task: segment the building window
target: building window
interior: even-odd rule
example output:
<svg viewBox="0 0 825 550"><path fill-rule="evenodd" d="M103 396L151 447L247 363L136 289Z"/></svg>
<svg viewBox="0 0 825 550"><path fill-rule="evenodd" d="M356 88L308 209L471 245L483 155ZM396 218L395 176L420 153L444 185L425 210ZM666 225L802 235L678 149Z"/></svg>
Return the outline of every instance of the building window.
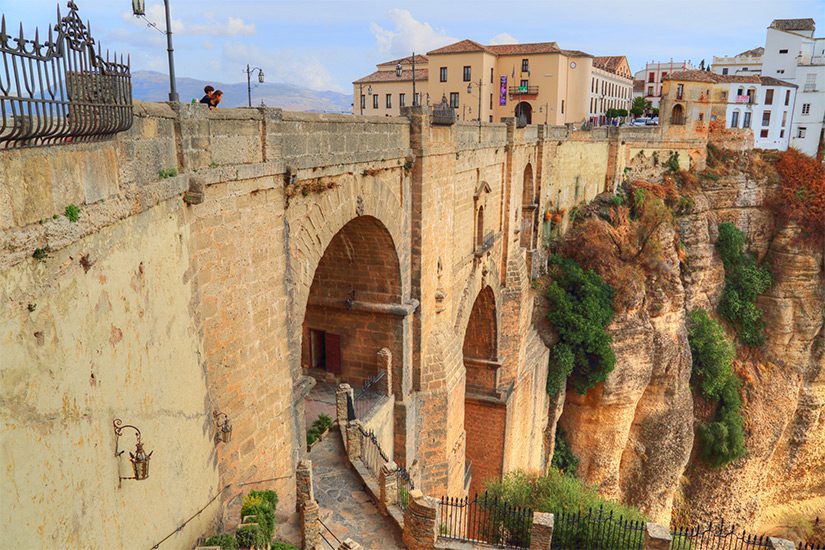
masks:
<svg viewBox="0 0 825 550"><path fill-rule="evenodd" d="M405 93L400 93L399 96L399 105L400 107L404 107L406 106Z"/></svg>
<svg viewBox="0 0 825 550"><path fill-rule="evenodd" d="M783 129L780 130L780 134L779 136L780 138L784 138L785 130Z"/></svg>
<svg viewBox="0 0 825 550"><path fill-rule="evenodd" d="M523 72L528 72L529 70L529 63L528 59L522 59L521 70Z"/></svg>
<svg viewBox="0 0 825 550"><path fill-rule="evenodd" d="M743 116L743 123L742 128L750 128L751 126L751 112L745 112Z"/></svg>
<svg viewBox="0 0 825 550"><path fill-rule="evenodd" d="M471 66L464 66L463 69L463 81L467 82L471 81Z"/></svg>
<svg viewBox="0 0 825 550"><path fill-rule="evenodd" d="M647 96L652 97L653 95L653 88L652 86L648 86L647 91Z"/></svg>
<svg viewBox="0 0 825 550"><path fill-rule="evenodd" d="M459 93L455 92L451 92L450 95L450 107L454 108L458 108L459 106Z"/></svg>
<svg viewBox="0 0 825 550"><path fill-rule="evenodd" d="M440 70L440 82L447 82L447 67L441 67Z"/></svg>
<svg viewBox="0 0 825 550"><path fill-rule="evenodd" d="M360 108L363 109L366 107L366 96L362 94L360 97Z"/></svg>
<svg viewBox="0 0 825 550"><path fill-rule="evenodd" d="M725 75L729 74L728 73L728 68L723 68L722 70L722 74Z"/></svg>
<svg viewBox="0 0 825 550"><path fill-rule="evenodd" d="M786 90L785 99L784 105L788 106L789 104L791 92L790 90Z"/></svg>
<svg viewBox="0 0 825 550"><path fill-rule="evenodd" d="M774 90L769 88L766 92L765 99L765 105L772 105L773 101L774 94Z"/></svg>
<svg viewBox="0 0 825 550"><path fill-rule="evenodd" d="M777 74L784 74L785 70L783 69L778 69L777 72Z"/></svg>
<svg viewBox="0 0 825 550"><path fill-rule="evenodd" d="M655 81L655 73L653 72L649 72L648 79L648 83L654 83Z"/></svg>
<svg viewBox="0 0 825 550"><path fill-rule="evenodd" d="M490 70L490 83L492 84L494 81L494 70L492 67Z"/></svg>
<svg viewBox="0 0 825 550"><path fill-rule="evenodd" d="M739 111L734 111L731 116L731 122L730 127L733 128L738 128L739 118Z"/></svg>
<svg viewBox="0 0 825 550"><path fill-rule="evenodd" d="M771 111L765 111L763 113L762 122L762 126L770 126Z"/></svg>
<svg viewBox="0 0 825 550"><path fill-rule="evenodd" d="M797 134L797 138L805 138L806 136L806 127L799 127L798 130Z"/></svg>
<svg viewBox="0 0 825 550"><path fill-rule="evenodd" d="M804 103L802 106L802 113L803 115L807 115L810 114L810 108L811 104L809 103Z"/></svg>
<svg viewBox="0 0 825 550"><path fill-rule="evenodd" d="M682 99L684 94L684 85L682 84L678 84L677 87L677 99Z"/></svg>
<svg viewBox="0 0 825 550"><path fill-rule="evenodd" d="M661 77L662 82L667 76L669 72L662 72Z"/></svg>
<svg viewBox="0 0 825 550"><path fill-rule="evenodd" d="M780 49L779 52L779 54L786 54L788 53L788 49Z"/></svg>
<svg viewBox="0 0 825 550"><path fill-rule="evenodd" d="M561 114L564 114L565 110L565 100L561 100Z"/></svg>
<svg viewBox="0 0 825 550"><path fill-rule="evenodd" d="M493 95L492 92L489 96L489 107L491 111L493 108Z"/></svg>
<svg viewBox="0 0 825 550"><path fill-rule="evenodd" d="M378 109L379 105L379 97L377 93L373 95L373 107L374 109Z"/></svg>
<svg viewBox="0 0 825 550"><path fill-rule="evenodd" d="M673 107L671 114L671 124L678 125L685 125L684 109L679 103Z"/></svg>
<svg viewBox="0 0 825 550"><path fill-rule="evenodd" d="M807 74L806 77L806 83L805 81L803 92L812 92L816 91L816 74L814 73L812 74Z"/></svg>
<svg viewBox="0 0 825 550"><path fill-rule="evenodd" d="M787 111L783 111L782 118L781 126L783 129L786 125L787 119Z"/></svg>
<svg viewBox="0 0 825 550"><path fill-rule="evenodd" d="M698 121L701 122L703 122L704 117L704 113L699 113L698 117Z"/></svg>
<svg viewBox="0 0 825 550"><path fill-rule="evenodd" d="M386 108L392 108L392 94L386 94Z"/></svg>
<svg viewBox="0 0 825 550"><path fill-rule="evenodd" d="M767 138L769 130L767 129L762 129L760 132L760 138Z"/></svg>

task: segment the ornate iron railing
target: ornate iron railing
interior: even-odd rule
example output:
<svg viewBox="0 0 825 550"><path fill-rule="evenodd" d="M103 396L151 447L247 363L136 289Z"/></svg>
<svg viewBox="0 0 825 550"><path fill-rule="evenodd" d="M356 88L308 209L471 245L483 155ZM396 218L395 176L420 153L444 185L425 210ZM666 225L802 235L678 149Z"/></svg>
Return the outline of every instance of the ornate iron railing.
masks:
<svg viewBox="0 0 825 550"><path fill-rule="evenodd" d="M123 56L111 56L107 50L105 59L91 34L89 25L84 25L78 14L76 3L68 1L69 13L63 17L58 6L56 27L50 25L43 42L37 29L33 40L25 38L22 23L17 37L10 36L6 30L5 15L0 22L0 126L0 149L37 146L64 143L98 141L130 128L133 120L131 83L129 59L124 63Z"/></svg>
<svg viewBox="0 0 825 550"><path fill-rule="evenodd" d="M374 376L363 382L362 388L354 395L354 409L357 418L363 420L372 412L373 408L381 402L384 396L378 391L376 391L376 386L385 378L386 374L384 371L380 371Z"/></svg>
<svg viewBox="0 0 825 550"><path fill-rule="evenodd" d="M403 467L399 467L397 471L397 505L403 510L408 506L410 498L410 491L414 488L414 484L407 470Z"/></svg>
<svg viewBox="0 0 825 550"><path fill-rule="evenodd" d="M515 506L484 493L471 499L467 497L461 498L442 497L440 501L440 516L439 535L444 538L466 542L487 544L507 548L529 548L533 513L532 509Z"/></svg>
<svg viewBox="0 0 825 550"><path fill-rule="evenodd" d="M377 438L372 430L367 431L359 425L359 429L361 440L361 461L371 472L377 478L381 469L385 463L389 462L389 458L381 448Z"/></svg>
<svg viewBox="0 0 825 550"><path fill-rule="evenodd" d="M672 550L714 550L718 549L755 550L763 548L774 548L768 535L757 535L749 533L732 524L726 524L723 519L718 522L711 522L704 526L698 525L694 527L675 527L671 529L672 541ZM825 547L802 543L796 547L800 550L821 550Z"/></svg>
<svg viewBox="0 0 825 550"><path fill-rule="evenodd" d="M562 511L554 514L554 527L551 548L555 549L580 548L608 548L618 550L641 550L644 546L644 540L646 525L644 521L627 519L610 511L606 513L601 507L597 510L592 508L585 511Z"/></svg>

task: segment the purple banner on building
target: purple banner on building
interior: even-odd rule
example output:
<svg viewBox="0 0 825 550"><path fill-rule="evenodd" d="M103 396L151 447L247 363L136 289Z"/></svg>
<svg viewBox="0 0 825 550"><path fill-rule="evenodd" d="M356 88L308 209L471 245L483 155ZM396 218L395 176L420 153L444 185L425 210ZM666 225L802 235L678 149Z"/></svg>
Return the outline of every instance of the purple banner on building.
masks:
<svg viewBox="0 0 825 550"><path fill-rule="evenodd" d="M501 76L499 105L503 106L507 104L507 75Z"/></svg>

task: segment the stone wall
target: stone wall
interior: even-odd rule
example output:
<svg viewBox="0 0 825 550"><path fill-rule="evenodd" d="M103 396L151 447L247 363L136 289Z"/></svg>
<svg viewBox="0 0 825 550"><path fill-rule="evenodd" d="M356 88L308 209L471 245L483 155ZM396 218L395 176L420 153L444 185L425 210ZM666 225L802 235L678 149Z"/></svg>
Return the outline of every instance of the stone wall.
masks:
<svg viewBox="0 0 825 550"><path fill-rule="evenodd" d="M373 372L379 348L392 353L392 446L394 459L411 472L417 485L430 495L464 494L466 373L463 358L465 334L476 299L484 292L495 309L495 353L489 355L494 376L484 380L507 413L489 445L504 441L500 470L542 467L547 454L542 435L547 422L547 351L534 329L532 280L541 266L542 212L549 204L569 208L616 184L632 145L645 151L674 146L650 134L572 132L548 127L517 128L512 124L431 126L425 108L409 110L409 120L287 113L274 109L207 110L199 105L136 104L134 128L108 142L0 152L0 196L9 206L0 217L3 378L0 412L4 422L2 491L15 501L2 510L13 541L36 540L41 546L150 546L209 501L222 487L221 498L171 540L185 548L217 521L236 517L242 490L273 487L279 492L281 516L295 508L295 468L304 448L303 399L310 385L304 374L307 323L333 319L345 342L342 346L354 381ZM115 416L139 426L153 455L150 479L118 488L111 422ZM212 411L226 412L235 427L232 442L214 446ZM76 223L61 216L68 203L82 208ZM524 208L524 198L536 197L537 209ZM146 516L146 524L122 519Z"/></svg>

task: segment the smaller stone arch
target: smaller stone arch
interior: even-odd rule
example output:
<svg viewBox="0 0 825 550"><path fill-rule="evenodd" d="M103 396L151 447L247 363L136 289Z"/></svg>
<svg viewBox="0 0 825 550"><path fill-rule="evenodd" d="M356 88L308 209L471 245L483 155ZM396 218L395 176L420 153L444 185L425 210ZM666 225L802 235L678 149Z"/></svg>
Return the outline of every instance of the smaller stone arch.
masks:
<svg viewBox="0 0 825 550"><path fill-rule="evenodd" d="M535 196L534 178L532 165L528 162L525 167L523 174L522 201L522 218L519 238L520 240L520 246L529 250L533 248L533 240L534 228L536 224L537 206Z"/></svg>
<svg viewBox="0 0 825 550"><path fill-rule="evenodd" d="M671 118L670 122L674 125L685 125L685 118L684 107L680 104L675 104L671 112Z"/></svg>

